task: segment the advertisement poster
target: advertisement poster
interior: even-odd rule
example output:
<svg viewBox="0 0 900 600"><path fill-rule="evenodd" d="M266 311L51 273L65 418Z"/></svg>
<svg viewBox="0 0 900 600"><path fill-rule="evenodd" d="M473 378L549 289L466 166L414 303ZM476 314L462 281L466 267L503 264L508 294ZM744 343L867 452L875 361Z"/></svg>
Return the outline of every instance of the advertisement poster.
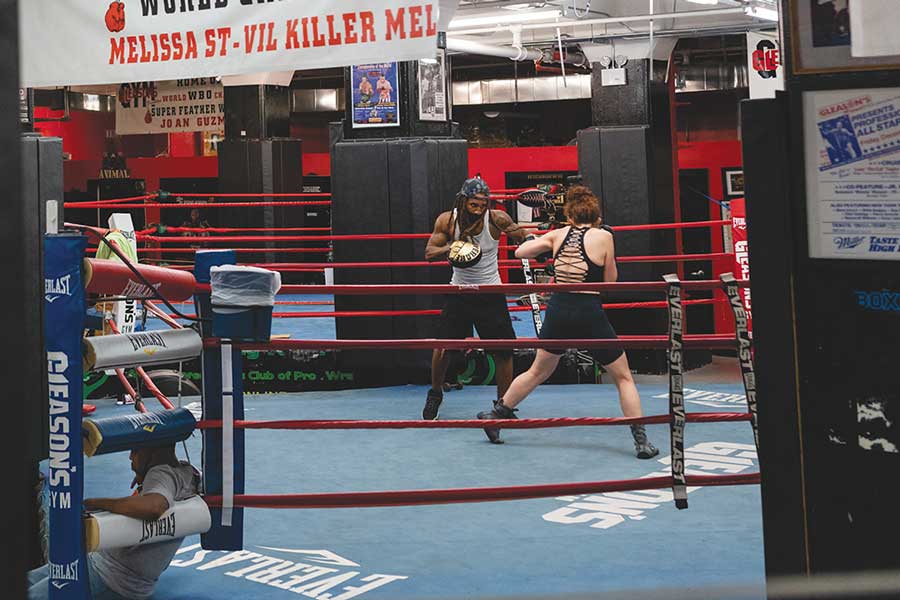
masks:
<svg viewBox="0 0 900 600"><path fill-rule="evenodd" d="M116 135L136 134L188 132L221 132L224 128L224 87L212 78L196 78L180 80L121 84L116 103Z"/></svg>
<svg viewBox="0 0 900 600"><path fill-rule="evenodd" d="M445 54L440 50L435 59L423 59L418 62L419 117L422 121L446 121L448 117L447 112L446 74Z"/></svg>
<svg viewBox="0 0 900 600"><path fill-rule="evenodd" d="M441 23L446 30L446 18L440 15L440 0L306 0L294 2L261 0L31 0L19 3L20 85L26 87L120 83L124 81L158 81L210 75L225 76L343 67L364 62L409 61L433 56ZM452 17L456 2L446 12Z"/></svg>
<svg viewBox="0 0 900 600"><path fill-rule="evenodd" d="M350 66L352 85L351 90L352 94L353 128L400 126L400 109L398 100L399 90L399 62L389 62Z"/></svg>
<svg viewBox="0 0 900 600"><path fill-rule="evenodd" d="M803 99L804 109L805 151L810 257L817 258L861 259L870 260L900 260L900 88L882 88L815 92L805 92Z"/></svg>

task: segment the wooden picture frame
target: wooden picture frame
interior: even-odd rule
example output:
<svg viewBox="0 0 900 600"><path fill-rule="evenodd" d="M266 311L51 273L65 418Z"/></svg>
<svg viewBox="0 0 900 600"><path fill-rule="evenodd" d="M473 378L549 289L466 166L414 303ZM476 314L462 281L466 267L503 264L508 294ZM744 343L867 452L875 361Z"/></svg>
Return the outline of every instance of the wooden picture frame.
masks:
<svg viewBox="0 0 900 600"><path fill-rule="evenodd" d="M851 0L834 0L820 4L818 0L788 0L792 54L791 73L800 75L804 74L849 72L900 69L900 55L879 57L855 57L851 56L849 15L848 4Z"/></svg>

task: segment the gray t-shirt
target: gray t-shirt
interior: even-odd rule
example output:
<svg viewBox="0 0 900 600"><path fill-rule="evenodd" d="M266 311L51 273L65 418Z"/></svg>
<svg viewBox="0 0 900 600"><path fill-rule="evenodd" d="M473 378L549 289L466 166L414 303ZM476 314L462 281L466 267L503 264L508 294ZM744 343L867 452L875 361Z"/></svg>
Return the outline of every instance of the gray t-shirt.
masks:
<svg viewBox="0 0 900 600"><path fill-rule="evenodd" d="M184 539L180 537L165 541L145 545L99 551L90 555L91 566L109 588L120 595L138 600L149 598L159 577L168 566ZM198 493L199 476L189 463L183 462L177 467L159 465L152 467L147 473L142 484L141 495L156 493L165 497L170 507L177 501L188 499Z"/></svg>

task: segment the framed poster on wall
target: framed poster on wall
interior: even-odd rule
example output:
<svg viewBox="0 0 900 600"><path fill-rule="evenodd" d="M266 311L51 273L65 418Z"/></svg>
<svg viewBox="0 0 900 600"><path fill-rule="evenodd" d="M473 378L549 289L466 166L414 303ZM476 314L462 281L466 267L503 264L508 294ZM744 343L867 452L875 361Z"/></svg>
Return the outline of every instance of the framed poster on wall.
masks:
<svg viewBox="0 0 900 600"><path fill-rule="evenodd" d="M447 107L447 93L445 53L440 49L434 59L423 59L417 62L418 96L418 105L419 119L425 121L437 121L444 122L448 120Z"/></svg>
<svg viewBox="0 0 900 600"><path fill-rule="evenodd" d="M723 191L726 201L735 198L744 198L744 176L742 167L722 168Z"/></svg>
<svg viewBox="0 0 900 600"><path fill-rule="evenodd" d="M870 260L900 260L900 88L869 88L803 92L804 150L809 248L811 258Z"/></svg>
<svg viewBox="0 0 900 600"><path fill-rule="evenodd" d="M400 114L399 95L400 87L399 62L359 65L350 66L352 100L353 128L382 127L396 127L400 125Z"/></svg>
<svg viewBox="0 0 900 600"><path fill-rule="evenodd" d="M900 55L871 57L853 57L851 22L849 3L853 0L792 0L790 14L791 35L793 40L792 71L797 74L900 68Z"/></svg>

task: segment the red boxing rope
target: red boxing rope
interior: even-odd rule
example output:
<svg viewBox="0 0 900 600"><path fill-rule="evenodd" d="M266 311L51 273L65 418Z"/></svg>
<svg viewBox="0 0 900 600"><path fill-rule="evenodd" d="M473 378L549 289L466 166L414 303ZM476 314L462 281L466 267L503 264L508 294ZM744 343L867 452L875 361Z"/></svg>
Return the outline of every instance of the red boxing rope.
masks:
<svg viewBox="0 0 900 600"><path fill-rule="evenodd" d="M279 339L262 342L232 342L233 348L244 350L332 350L365 349L379 350L388 349L423 349L430 350L439 348L456 350L481 349L487 350L508 349L529 349L533 348L554 349L624 348L635 349L664 349L669 347L668 336L649 336L622 336L617 339L549 339L526 338L506 339L415 339L353 340L349 339L335 340L320 339L316 340L301 340ZM727 334L684 335L684 347L690 349L734 349L736 342L734 336ZM204 338L204 347L210 348L221 346L221 340L217 338Z"/></svg>
<svg viewBox="0 0 900 600"><path fill-rule="evenodd" d="M298 227L276 228L266 228L262 227L256 228L249 227L243 228L181 227L170 227L166 226L166 233L198 232L223 233L258 232L331 232L331 227ZM152 234L157 233L157 229L145 229L135 233L141 238L146 237L155 238Z"/></svg>
<svg viewBox="0 0 900 600"><path fill-rule="evenodd" d="M198 198L223 197L233 198L234 197L319 197L324 198L333 196L328 192L313 192L291 193L184 193L168 192L170 197Z"/></svg>
<svg viewBox="0 0 900 600"><path fill-rule="evenodd" d="M365 311L340 311L322 312L318 311L296 312L273 312L273 318L316 318L400 316L435 316L441 314L441 309L423 309L419 310ZM667 308L667 302L661 301L659 302L649 302L617 303L604 305L604 310L635 309L662 309ZM333 302L304 302L276 301L275 305L333 305ZM685 301L683 305L703 305L714 304L718 301L711 299L700 299L691 301ZM513 306L508 308L509 312L530 312L533 308L525 306ZM545 310L547 305L540 305L541 310Z"/></svg>
<svg viewBox="0 0 900 600"><path fill-rule="evenodd" d="M180 203L146 203L138 205L132 204L101 204L95 201L94 202L64 203L64 207L71 208L113 208L136 209L159 208L177 209L188 208L209 208L252 207L260 208L270 206L330 206L332 201L298 201L276 202L232 202L210 203L206 202Z"/></svg>
<svg viewBox="0 0 900 600"><path fill-rule="evenodd" d="M86 207L85 204L100 205L108 205L120 203L131 202L153 199L157 198L158 194L149 194L147 195L110 199L86 201L68 202L64 203L64 207L77 208ZM143 205L134 205L130 208L141 208Z"/></svg>
<svg viewBox="0 0 900 600"><path fill-rule="evenodd" d="M370 262L313 262L291 263L242 263L243 266L251 266L265 268L276 271L290 272L296 269L305 269L345 268L349 269L368 268L423 267L437 268L448 267L445 261L372 261ZM687 261L708 260L733 256L734 255L726 253L704 254L663 255L655 256L633 256L617 257L616 261L620 263L635 262L680 262ZM505 259L500 259L497 266L521 267L521 260ZM528 262L533 266L543 266L553 261L541 262L534 260ZM274 253L280 251L276 248L267 250Z"/></svg>
<svg viewBox="0 0 900 600"><path fill-rule="evenodd" d="M367 285L283 285L279 290L278 294L377 295L417 294L422 295L441 295L457 293L493 293L521 295L536 292L561 292L584 291L617 292L654 292L663 293L667 290L665 282L608 282L604 283L583 283L575 284L543 283L523 284L525 283L470 286L443 284L389 284ZM695 280L681 282L682 289L686 291L699 291L722 290L722 282L715 280ZM211 287L207 284L198 284L196 290L209 293ZM737 280L738 287L749 288L751 280Z"/></svg>
<svg viewBox="0 0 900 600"><path fill-rule="evenodd" d="M271 253L275 252L284 254L297 253L325 254L331 252L331 248L322 247L316 248L279 248L275 249L269 248L227 248L237 253ZM211 248L181 247L160 247L156 248L148 247L136 249L138 253L143 254L157 253L161 254L172 253L194 253L198 250L207 249ZM208 241L214 241L214 239L207 238ZM91 250L97 248L95 247L88 249Z"/></svg>
<svg viewBox="0 0 900 600"><path fill-rule="evenodd" d="M630 480L552 484L521 486L394 491L266 495L234 495L234 506L252 508L319 508L403 506L528 499L570 495L670 488L674 483L673 477L655 477ZM693 487L743 485L760 484L760 472L747 474L727 475L696 475L687 477L687 485ZM211 508L221 506L222 496L205 496L204 499Z"/></svg>
<svg viewBox="0 0 900 600"><path fill-rule="evenodd" d="M444 420L427 421L423 420L383 420L377 421L355 420L293 420L259 421L238 420L234 422L235 429L295 430L355 430L388 429L480 429L487 427L494 427L506 429L531 429L592 426L614 426L636 424L663 424L671 422L672 417L668 414L638 417L597 417L526 419ZM750 421L752 416L748 413L687 413L687 422L706 423L735 422ZM197 429L218 429L222 427L222 420L202 420L197 423Z"/></svg>

